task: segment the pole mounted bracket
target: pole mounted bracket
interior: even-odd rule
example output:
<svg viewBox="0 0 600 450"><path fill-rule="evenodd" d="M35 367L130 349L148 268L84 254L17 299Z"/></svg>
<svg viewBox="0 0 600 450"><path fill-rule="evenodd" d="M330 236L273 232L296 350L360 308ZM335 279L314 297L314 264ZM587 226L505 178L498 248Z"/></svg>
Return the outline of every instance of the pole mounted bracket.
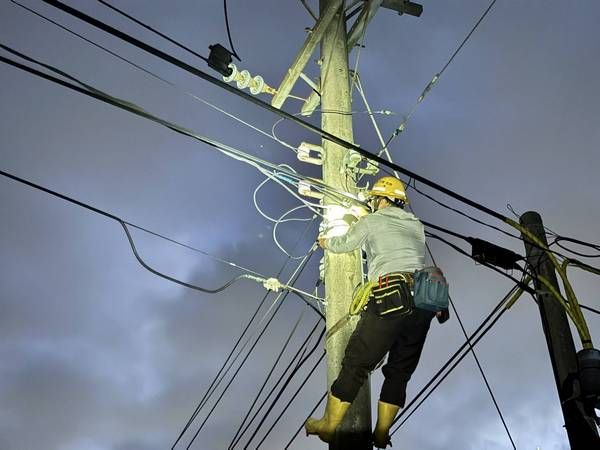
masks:
<svg viewBox="0 0 600 450"><path fill-rule="evenodd" d="M323 149L320 145L312 144L306 142L302 142L298 148L297 157L300 161L316 165L323 165ZM316 156L311 156L311 153L316 154Z"/></svg>

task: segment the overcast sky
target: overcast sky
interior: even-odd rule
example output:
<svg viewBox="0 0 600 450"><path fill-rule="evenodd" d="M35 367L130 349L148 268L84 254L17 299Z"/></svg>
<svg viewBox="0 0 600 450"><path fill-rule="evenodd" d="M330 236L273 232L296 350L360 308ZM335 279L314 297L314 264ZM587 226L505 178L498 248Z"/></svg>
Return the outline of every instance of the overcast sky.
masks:
<svg viewBox="0 0 600 450"><path fill-rule="evenodd" d="M154 450L170 448L262 297L265 289L251 281L241 281L218 295L204 295L151 275L136 262L121 227L114 221L2 177L0 181L0 450ZM517 213L539 210L547 226L558 233L598 243L599 143L600 4L596 1L499 1L417 110L391 148L394 159L405 167L509 216L508 202ZM271 240L272 225L253 208L252 191L264 178L254 169L163 127L1 64L0 169L31 180L210 253L273 277L287 259ZM316 176L315 169L297 161L290 150L184 94L191 91L269 132L277 117L35 0L22 2L179 85L178 91L6 1L0 2L0 41L167 119L271 161L291 164L299 172ZM440 70L489 3L481 0L424 1L421 19L381 9L367 32L358 67L368 101L374 110L392 110L397 115L376 117L385 137L390 135L435 73ZM518 448L548 450L569 448L537 306L525 295L476 349ZM468 357L394 436L394 447L428 449L503 449L512 448L472 358ZM243 67L277 87L314 22L298 0L229 1L231 31ZM294 296L289 296L244 368L206 424L192 449L226 448L293 325L303 315L283 361L287 363L318 318ZM228 44L221 1L114 0L114 4L206 55L210 43ZM432 240L433 254L451 282L451 293L468 332L472 332L511 286L511 282ZM241 272L188 250L135 230L137 249L158 270L211 289ZM465 340L455 318L443 326L433 323L421 363L409 387L409 399ZM520 242L480 226L409 191L416 215L464 234L481 237L523 253ZM323 364L261 448L282 449L326 388ZM208 71L206 64L150 34L93 1L72 0L68 3ZM257 197L268 213L277 217L299 203L281 188L268 183ZM597 277L570 271L580 302L599 308ZM367 114L354 114L355 141L367 150L380 146ZM295 145L318 138L285 121L277 127L278 137ZM282 223L279 238L287 249L293 248L307 223ZM303 272L297 286L311 291L318 277L318 252ZM317 232L313 225L294 250L295 256L307 253ZM318 440L300 435L291 448L322 449ZM600 340L600 317L585 313L592 335ZM254 448L280 410L276 408L250 448ZM311 89L299 82L293 94L305 97ZM301 102L291 99L283 108L298 113ZM382 380L378 374L372 381L374 403ZM353 110L365 110L355 90ZM464 207L465 211L496 225L494 220ZM306 72L316 76L315 54ZM301 375L318 359L320 346ZM461 206L440 194L434 195L450 205ZM295 263L286 266L283 278L290 276Z"/></svg>

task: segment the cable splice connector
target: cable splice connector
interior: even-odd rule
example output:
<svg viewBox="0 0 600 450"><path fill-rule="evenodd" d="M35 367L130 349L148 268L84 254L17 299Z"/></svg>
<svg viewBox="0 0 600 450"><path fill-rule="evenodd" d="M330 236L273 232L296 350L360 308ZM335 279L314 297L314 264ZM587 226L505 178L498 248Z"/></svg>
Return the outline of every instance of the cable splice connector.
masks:
<svg viewBox="0 0 600 450"><path fill-rule="evenodd" d="M271 291L276 292L277 292L284 287L283 286L279 280L275 278L269 278L265 280L264 280L262 284L263 284L264 288Z"/></svg>

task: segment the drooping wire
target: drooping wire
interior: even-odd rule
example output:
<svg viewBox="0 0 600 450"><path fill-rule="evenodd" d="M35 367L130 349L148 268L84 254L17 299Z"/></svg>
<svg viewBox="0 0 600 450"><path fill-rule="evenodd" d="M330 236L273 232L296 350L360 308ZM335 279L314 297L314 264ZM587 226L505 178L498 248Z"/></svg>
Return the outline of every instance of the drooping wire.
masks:
<svg viewBox="0 0 600 450"><path fill-rule="evenodd" d="M239 61L241 61L241 59L238 54L234 47L232 40L229 22L229 18L227 6L227 0L223 0L224 8L224 13L226 28L227 33L232 55Z"/></svg>
<svg viewBox="0 0 600 450"><path fill-rule="evenodd" d="M80 201L25 179L1 170L0 175L44 192L48 194L96 213L113 220L120 224L124 230L133 253L140 265L145 269L154 274L167 280L185 287L202 292L212 294L221 292L236 282L248 276L243 274L235 277L223 285L216 288L207 288L188 283L160 272L148 265L141 257L138 252L127 225L146 231L148 229L130 223L115 215L86 203ZM163 237L157 233L151 232L156 236ZM240 265L235 267L245 270Z"/></svg>
<svg viewBox="0 0 600 450"><path fill-rule="evenodd" d="M166 40L180 48L207 62L208 62L208 58L200 54L170 37L154 28L144 23L131 15L120 9L112 5L104 0L95 0L112 10L116 12L120 15L128 19ZM237 53L235 56L237 57Z"/></svg>
<svg viewBox="0 0 600 450"><path fill-rule="evenodd" d="M568 252L581 257L590 258L600 258L600 253L592 254L588 254L579 252L569 248L561 244L562 241L569 242L578 245L590 248L600 252L600 245L564 236L556 235L552 242L548 245L550 246L555 245Z"/></svg>

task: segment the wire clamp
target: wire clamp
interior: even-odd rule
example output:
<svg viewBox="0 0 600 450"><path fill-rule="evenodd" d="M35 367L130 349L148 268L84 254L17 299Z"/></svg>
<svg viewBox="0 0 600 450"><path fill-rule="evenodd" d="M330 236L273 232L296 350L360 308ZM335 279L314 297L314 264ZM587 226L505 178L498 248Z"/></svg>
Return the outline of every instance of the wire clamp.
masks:
<svg viewBox="0 0 600 450"><path fill-rule="evenodd" d="M269 278L265 280L263 280L263 285L265 289L275 292L277 292L284 287L277 278Z"/></svg>

